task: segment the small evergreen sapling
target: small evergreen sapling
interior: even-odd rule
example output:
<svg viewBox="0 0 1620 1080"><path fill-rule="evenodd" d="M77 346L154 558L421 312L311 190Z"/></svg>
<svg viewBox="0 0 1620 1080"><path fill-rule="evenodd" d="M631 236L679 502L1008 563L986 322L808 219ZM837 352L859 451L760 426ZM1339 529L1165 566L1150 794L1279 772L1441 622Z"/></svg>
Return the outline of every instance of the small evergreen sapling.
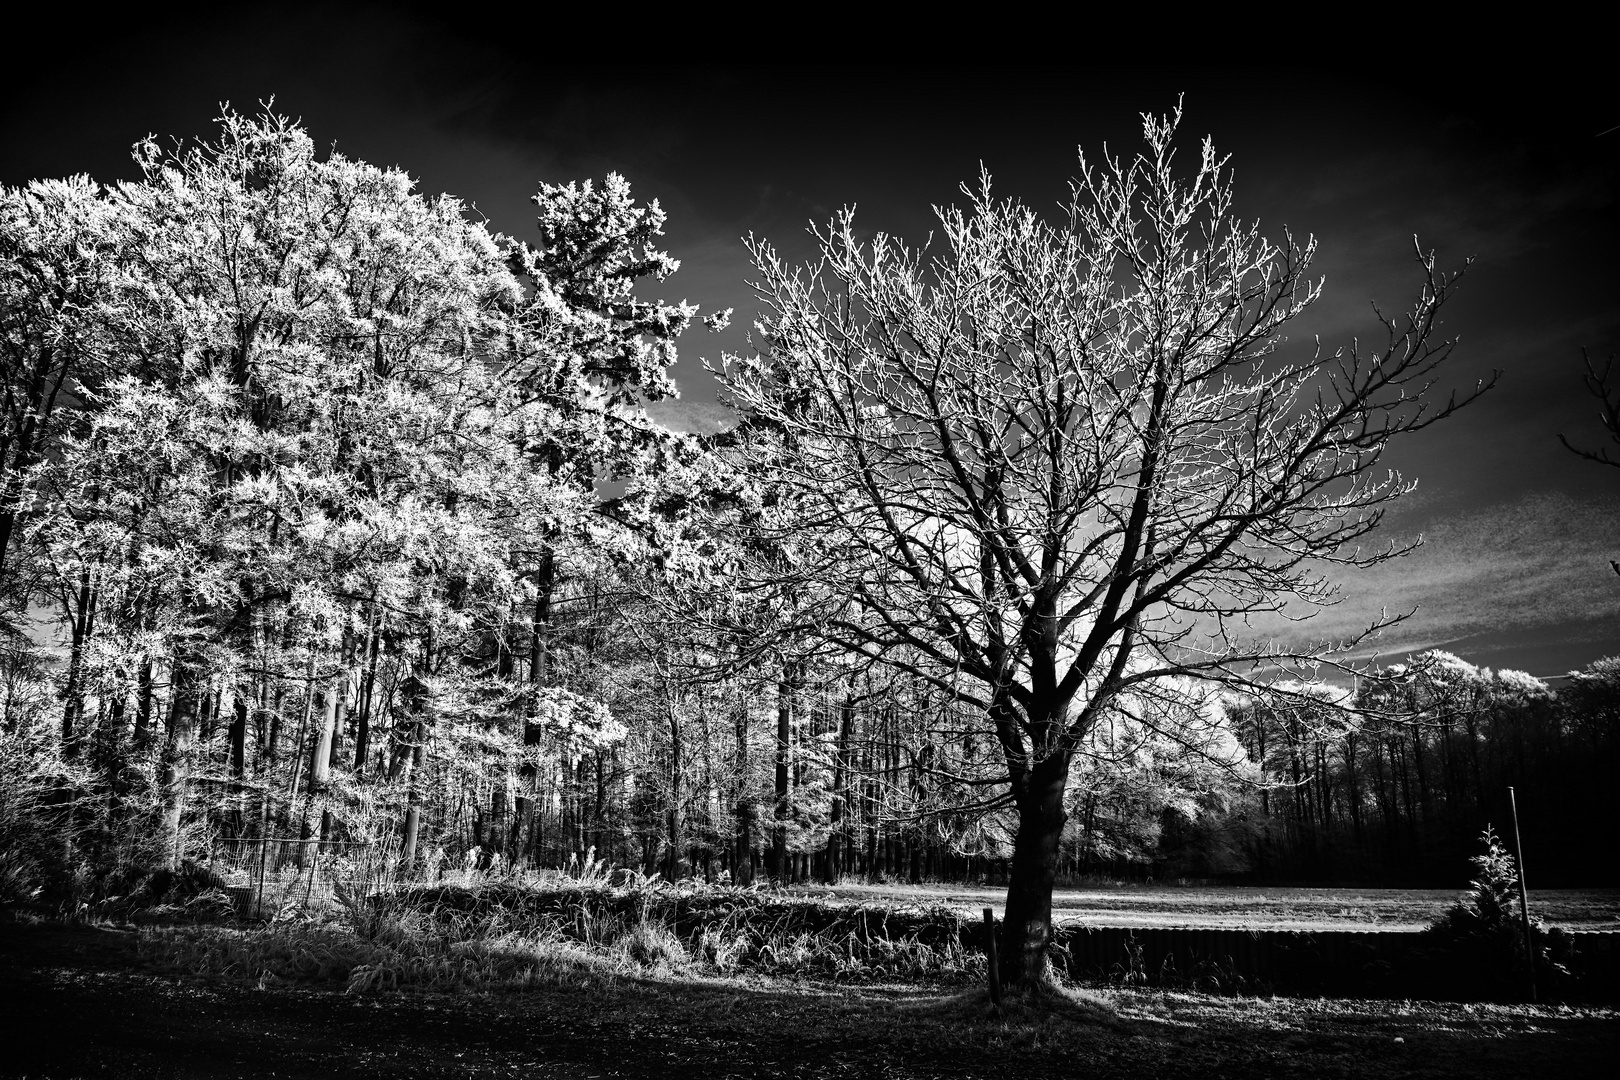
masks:
<svg viewBox="0 0 1620 1080"><path fill-rule="evenodd" d="M1424 943L1415 956L1427 969L1422 978L1429 990L1449 996L1501 998L1517 996L1524 991L1526 966L1516 862L1489 825L1480 836L1486 851L1471 858L1476 873L1466 893L1424 933ZM1544 990L1553 990L1569 981L1573 949L1570 937L1558 928L1547 928L1539 919L1531 919L1536 982Z"/></svg>

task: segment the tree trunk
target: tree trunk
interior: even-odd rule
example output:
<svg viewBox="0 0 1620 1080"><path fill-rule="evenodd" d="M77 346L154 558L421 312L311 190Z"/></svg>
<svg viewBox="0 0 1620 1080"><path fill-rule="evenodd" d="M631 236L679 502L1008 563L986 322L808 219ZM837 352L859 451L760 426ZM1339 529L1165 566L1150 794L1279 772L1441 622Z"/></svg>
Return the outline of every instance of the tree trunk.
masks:
<svg viewBox="0 0 1620 1080"><path fill-rule="evenodd" d="M358 697L354 771L357 779L364 777L370 745L370 732L373 710L373 703L380 648L377 618L374 613L365 647L367 658L366 672Z"/></svg>
<svg viewBox="0 0 1620 1080"><path fill-rule="evenodd" d="M335 678L323 693L322 718L312 752L308 791L312 795L320 792L327 782L330 772L334 731L336 726L341 689L339 680Z"/></svg>
<svg viewBox="0 0 1620 1080"><path fill-rule="evenodd" d="M733 880L735 884L744 885L753 883L752 808L745 798L740 798L736 805L736 827Z"/></svg>
<svg viewBox="0 0 1620 1080"><path fill-rule="evenodd" d="M669 881L679 880L684 826L682 815L684 796L684 769L681 726L679 712L667 682L661 678L661 690L665 700L666 713L671 739L670 764L670 799L667 816L669 853L665 878Z"/></svg>
<svg viewBox="0 0 1620 1080"><path fill-rule="evenodd" d="M1346 779L1346 788L1349 812L1351 816L1354 841L1358 850L1362 844L1363 838L1360 781L1356 768L1356 737L1354 733L1348 733L1343 742L1343 760Z"/></svg>
<svg viewBox="0 0 1620 1080"><path fill-rule="evenodd" d="M177 657L174 666L174 681L168 737L163 751L161 776L162 826L165 865L170 869L177 869L181 860L181 823L188 792L197 721L198 697L194 671L183 658Z"/></svg>
<svg viewBox="0 0 1620 1080"><path fill-rule="evenodd" d="M490 808L490 823L487 846L493 856L504 856L504 849L508 831L507 818L507 793L505 777L497 777L492 786Z"/></svg>
<svg viewBox="0 0 1620 1080"><path fill-rule="evenodd" d="M238 687L233 696L233 716L228 731L230 750L230 771L234 780L240 782L245 776L246 746L246 737L249 713L249 704L245 688ZM232 790L239 790L239 782Z"/></svg>
<svg viewBox="0 0 1620 1080"><path fill-rule="evenodd" d="M402 869L408 872L415 866L420 816L419 807L413 804L407 808L404 824L404 834L402 848L401 865Z"/></svg>
<svg viewBox="0 0 1620 1080"><path fill-rule="evenodd" d="M840 730L834 764L833 790L829 818L829 830L827 868L827 880L830 885L836 883L842 875L849 844L846 825L850 757L854 726L855 704L852 696L847 695L840 709Z"/></svg>
<svg viewBox="0 0 1620 1080"><path fill-rule="evenodd" d="M1006 904L1000 969L1003 985L1031 988L1045 980L1047 947L1051 939L1052 894L1058 863L1059 847L1065 821L1064 797L1070 764L1064 755L1054 755L1034 764L1015 796L1019 817Z"/></svg>
<svg viewBox="0 0 1620 1080"><path fill-rule="evenodd" d="M154 691L153 668L150 656L144 656L138 668L137 681L137 698L136 717L132 743L134 751L138 754L145 750L151 740L151 719Z"/></svg>
<svg viewBox="0 0 1620 1080"><path fill-rule="evenodd" d="M531 644L528 675L530 699L526 704L523 728L525 748L541 745L544 729L533 714L537 711L540 688L549 680L549 638L551 618L551 596L555 582L555 566L552 553L548 550L542 556L536 576L536 598L531 623ZM536 840L538 834L532 824L535 814L534 801L539 782L539 770L535 764L527 761L520 766L512 849L514 858L526 864L539 857ZM517 842L521 831L524 842Z"/></svg>
<svg viewBox="0 0 1620 1080"><path fill-rule="evenodd" d="M84 695L82 683L83 656L92 632L96 597L90 567L83 569L72 607L68 613L71 619L71 644L67 678L64 693L61 748L64 759L73 760L77 755L84 708Z"/></svg>
<svg viewBox="0 0 1620 1080"><path fill-rule="evenodd" d="M775 800L770 872L772 876L785 878L787 874L787 822L789 815L789 776L793 691L788 670L785 666L782 679L778 682L778 710L776 740L774 790Z"/></svg>
<svg viewBox="0 0 1620 1080"><path fill-rule="evenodd" d="M751 884L753 880L752 829L752 805L750 801L749 780L750 765L749 750L749 724L750 716L746 702L737 702L734 714L734 726L737 782L734 808L736 829L733 882L740 885Z"/></svg>

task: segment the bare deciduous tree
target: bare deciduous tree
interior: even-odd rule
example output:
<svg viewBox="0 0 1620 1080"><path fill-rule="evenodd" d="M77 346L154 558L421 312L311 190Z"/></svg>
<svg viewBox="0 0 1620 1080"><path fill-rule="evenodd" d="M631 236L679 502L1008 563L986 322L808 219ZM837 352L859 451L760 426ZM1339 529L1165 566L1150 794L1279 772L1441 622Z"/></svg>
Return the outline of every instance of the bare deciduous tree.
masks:
<svg viewBox="0 0 1620 1080"><path fill-rule="evenodd" d="M1585 369L1583 380L1588 392L1600 402L1600 422L1614 443L1620 444L1620 387L1613 382L1614 358L1611 354L1600 372L1587 352L1583 348L1583 358ZM1561 432L1558 437L1563 445L1578 456L1607 466L1620 467L1620 461L1604 447L1593 450L1580 449L1571 443ZM1610 560L1611 568L1620 576L1620 561Z"/></svg>
<svg viewBox="0 0 1620 1080"><path fill-rule="evenodd" d="M751 588L820 597L800 618L834 646L903 668L976 707L1002 751L1005 790L1018 815L1002 963L1006 982L1031 988L1044 978L1054 876L1072 759L1107 713L1147 696L1184 705L1155 712L1197 722L1199 684L1252 682L1258 665L1328 656L1348 642L1282 647L1256 636L1248 620L1261 612L1302 616L1336 597L1323 564L1370 565L1403 553L1402 546L1357 547L1410 482L1378 466L1390 441L1447 416L1487 387L1433 401L1435 372L1452 348L1437 335L1438 314L1454 280L1419 250L1424 285L1410 313L1380 319L1380 350L1283 350L1283 329L1320 295L1307 273L1315 241L1273 243L1233 216L1230 174L1207 140L1189 175L1173 168L1174 117L1143 117L1147 148L1132 159L1082 165L1063 221L1053 224L1016 202L992 200L987 174L966 210L942 209L935 253L916 253L883 234L863 242L848 211L818 235L821 259L808 271L787 267L765 243L752 246L766 307L750 355L726 357L722 378L747 419L737 455L756 463L759 485L781 495L751 526L794 553L754 576Z"/></svg>

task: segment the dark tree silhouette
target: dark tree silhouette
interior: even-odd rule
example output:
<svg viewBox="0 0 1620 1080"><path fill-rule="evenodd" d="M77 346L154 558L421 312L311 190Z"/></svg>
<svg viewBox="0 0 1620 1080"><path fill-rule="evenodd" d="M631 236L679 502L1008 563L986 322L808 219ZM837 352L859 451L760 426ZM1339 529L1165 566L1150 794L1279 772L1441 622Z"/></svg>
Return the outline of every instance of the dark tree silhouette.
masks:
<svg viewBox="0 0 1620 1080"><path fill-rule="evenodd" d="M1620 444L1620 386L1613 383L1615 355L1610 354L1601 372L1597 369L1588 352L1584 348L1582 352L1585 369L1583 381L1590 394L1600 402L1600 421L1613 443ZM1564 446L1579 457L1612 467L1620 467L1620 460L1612 456L1606 446L1593 450L1582 449L1572 444L1564 434L1560 432L1559 439ZM1620 576L1620 561L1610 560L1611 567Z"/></svg>

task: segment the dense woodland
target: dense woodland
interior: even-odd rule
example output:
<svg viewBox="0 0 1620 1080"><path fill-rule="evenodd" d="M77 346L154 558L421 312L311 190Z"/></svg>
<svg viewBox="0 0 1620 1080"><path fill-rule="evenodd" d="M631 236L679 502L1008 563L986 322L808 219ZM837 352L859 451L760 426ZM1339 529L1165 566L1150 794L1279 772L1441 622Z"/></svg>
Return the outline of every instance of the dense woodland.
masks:
<svg viewBox="0 0 1620 1080"><path fill-rule="evenodd" d="M675 436L647 420L641 406L676 392L666 371L698 309L653 299L679 264L657 247L662 211L634 201L624 180L539 188L536 231L524 240L494 234L452 198L422 196L404 173L316 152L305 132L277 118L227 115L213 142L136 147L143 180L104 187L82 176L0 191L0 586L4 607L0 751L0 885L8 897L88 898L127 866L176 865L232 838L289 837L389 850L408 874L475 866L499 872L600 861L667 876L754 881L1005 879L1016 825L1000 747L970 697L900 645L852 648L813 613L801 550L725 526L780 512L789 497L740 467L756 412L719 437ZM1558 685L1432 653L1340 688L1323 685L1137 687L1093 723L1068 778L1059 875L1449 884L1460 879L1482 826L1507 824L1506 786L1516 786L1533 884L1613 882L1614 869L1592 855L1599 823L1615 820L1620 741L1620 661L1604 661ZM747 587L775 565L775 588Z"/></svg>

